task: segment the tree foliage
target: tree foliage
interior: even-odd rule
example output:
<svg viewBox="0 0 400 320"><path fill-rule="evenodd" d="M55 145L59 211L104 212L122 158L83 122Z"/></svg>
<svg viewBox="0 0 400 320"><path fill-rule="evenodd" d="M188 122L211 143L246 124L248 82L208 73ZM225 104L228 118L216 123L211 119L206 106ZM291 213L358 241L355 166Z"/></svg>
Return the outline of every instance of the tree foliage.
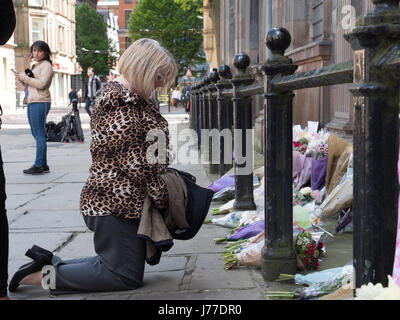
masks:
<svg viewBox="0 0 400 320"><path fill-rule="evenodd" d="M150 38L156 40L172 54L179 66L180 75L184 72L184 67L191 67L205 61L204 56L201 51L203 40L202 32L203 28L202 11L202 0L141 0L131 15L128 24L130 37L134 40L142 38Z"/></svg>
<svg viewBox="0 0 400 320"><path fill-rule="evenodd" d="M88 67L93 67L97 75L107 75L110 69L110 61L113 59L111 55L114 49L111 47L111 43L107 36L107 26L100 15L86 3L83 3L76 7L76 43L77 59L84 71L82 76L84 76Z"/></svg>

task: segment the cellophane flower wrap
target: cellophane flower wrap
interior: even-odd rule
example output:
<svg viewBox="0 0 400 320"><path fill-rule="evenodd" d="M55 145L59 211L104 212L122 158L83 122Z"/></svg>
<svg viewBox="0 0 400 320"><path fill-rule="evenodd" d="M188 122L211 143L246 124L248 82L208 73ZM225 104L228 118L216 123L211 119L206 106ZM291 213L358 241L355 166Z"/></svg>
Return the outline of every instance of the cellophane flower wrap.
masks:
<svg viewBox="0 0 400 320"><path fill-rule="evenodd" d="M307 138L303 137L296 141L293 141L293 150L296 151L300 152L301 154L305 154L307 150L308 144L309 142Z"/></svg>
<svg viewBox="0 0 400 320"><path fill-rule="evenodd" d="M312 192L312 189L309 187L305 187L299 190L298 190L295 188L294 187L293 194L293 206L300 205L310 202L314 200Z"/></svg>
<svg viewBox="0 0 400 320"><path fill-rule="evenodd" d="M319 262L318 258L322 255L323 243L320 241L316 242L312 237L311 232L303 232L297 236L295 247L296 253L299 259L307 270L315 270L319 266Z"/></svg>

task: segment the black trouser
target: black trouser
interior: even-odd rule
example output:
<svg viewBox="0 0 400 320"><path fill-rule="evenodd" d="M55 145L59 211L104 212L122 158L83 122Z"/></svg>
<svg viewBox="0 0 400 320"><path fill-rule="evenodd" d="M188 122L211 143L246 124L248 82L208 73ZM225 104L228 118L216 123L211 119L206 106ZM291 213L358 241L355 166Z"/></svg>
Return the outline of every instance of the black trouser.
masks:
<svg viewBox="0 0 400 320"><path fill-rule="evenodd" d="M6 209L5 202L6 198L5 185L5 179L3 167L3 163L1 153L1 147L0 150L0 297L3 297L7 295L8 266L8 253L9 247L8 224L8 220L6 214Z"/></svg>
<svg viewBox="0 0 400 320"><path fill-rule="evenodd" d="M85 109L89 116L91 116L91 114L90 107L92 103L94 103L93 99L92 101L91 98L87 97L86 96L85 103Z"/></svg>

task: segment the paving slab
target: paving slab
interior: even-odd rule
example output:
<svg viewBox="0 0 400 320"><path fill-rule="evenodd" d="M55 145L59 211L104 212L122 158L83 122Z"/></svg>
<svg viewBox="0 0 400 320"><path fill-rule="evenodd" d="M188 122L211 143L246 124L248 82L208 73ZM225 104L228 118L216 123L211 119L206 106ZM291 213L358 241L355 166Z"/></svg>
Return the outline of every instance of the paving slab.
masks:
<svg viewBox="0 0 400 320"><path fill-rule="evenodd" d="M86 231L81 233L76 234L72 241L67 244L60 250L59 249L55 254L63 259L72 259L88 257L95 256L96 254L93 243L93 232L86 229ZM83 219L81 218L83 223Z"/></svg>
<svg viewBox="0 0 400 320"><path fill-rule="evenodd" d="M42 196L29 202L19 208L25 208L31 210L53 211L62 210L68 210L79 211L79 204L80 198L78 194L72 194L67 193L63 194L56 194L49 196L42 195Z"/></svg>
<svg viewBox="0 0 400 320"><path fill-rule="evenodd" d="M73 231L84 232L87 228L78 209L75 211L42 211L32 210L27 214L23 215L9 226L11 231L20 231L33 232L37 231L44 232L75 232Z"/></svg>
<svg viewBox="0 0 400 320"><path fill-rule="evenodd" d="M11 229L9 236L9 260L11 261L17 259L23 259L25 255L26 250L30 248L35 244L48 250L53 251L57 248L64 244L72 236L72 232L15 232Z"/></svg>

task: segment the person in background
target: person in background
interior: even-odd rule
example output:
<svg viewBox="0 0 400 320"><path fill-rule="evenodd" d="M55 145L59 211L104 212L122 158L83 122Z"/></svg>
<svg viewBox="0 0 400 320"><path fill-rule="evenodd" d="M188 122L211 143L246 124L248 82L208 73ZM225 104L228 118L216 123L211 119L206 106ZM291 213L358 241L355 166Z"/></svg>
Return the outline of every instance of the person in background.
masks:
<svg viewBox="0 0 400 320"><path fill-rule="evenodd" d="M186 111L189 112L189 106L190 96L191 84L189 83L187 83L183 89L182 96L183 96L184 106Z"/></svg>
<svg viewBox="0 0 400 320"><path fill-rule="evenodd" d="M175 87L175 88L172 93L171 102L171 103L175 110L177 109L177 105L181 100L181 93L178 87Z"/></svg>
<svg viewBox="0 0 400 320"><path fill-rule="evenodd" d="M47 151L45 127L46 123L46 118L51 106L51 95L49 90L52 80L53 75L52 62L50 58L51 51L47 43L40 41L35 41L30 48L31 55L35 63L31 69L31 75L28 76L27 71L15 73L16 78L24 84L28 84L28 96L27 100L28 106L27 111L28 119L33 137L36 141L36 156L34 164L29 169L23 170L23 173L32 175L48 173L49 169L47 162Z"/></svg>
<svg viewBox="0 0 400 320"><path fill-rule="evenodd" d="M70 104L72 104L72 100L74 99L78 99L78 95L75 89L71 89L70 93L69 94Z"/></svg>
<svg viewBox="0 0 400 320"><path fill-rule="evenodd" d="M84 96L85 102L85 109L89 116L91 116L91 111L90 109L92 105L94 106L96 99L102 88L101 82L99 78L94 72L94 68L92 67L88 67L87 72L87 77L85 78L84 91L83 98Z"/></svg>
<svg viewBox="0 0 400 320"><path fill-rule="evenodd" d="M8 262L9 238L8 221L6 213L6 204L5 176L4 174L2 156L0 147L0 300L9 300L7 289L8 273ZM16 25L16 19L12 0L7 0L2 2L2 8L0 11L0 46L5 45L12 35ZM0 115L2 114L0 105ZM1 119L0 121L0 130L1 128Z"/></svg>
<svg viewBox="0 0 400 320"><path fill-rule="evenodd" d="M108 82L98 97L91 119L91 132L92 138L90 149L92 160L89 176L81 192L80 210L87 227L94 232L94 245L97 256L70 260L64 260L45 249L34 246L26 252L34 259L34 266L15 273L10 282L9 291L14 292L20 284L41 286L42 274L39 270L45 265L50 264L55 268L56 282L56 289L51 289L52 294L84 292L134 290L142 285L146 255L146 244L144 239L136 236L145 205L145 200L149 200L154 208L162 210L169 206L169 199L167 186L162 177L174 157L170 149L168 122L160 113L155 104L155 92L157 88L165 88L174 81L178 69L176 63L170 53L155 40L145 38L133 42L119 59L118 70L121 76L114 81ZM153 130L161 131L166 138L165 145L166 161L159 162L148 159L147 150L153 145L146 137Z"/></svg>

